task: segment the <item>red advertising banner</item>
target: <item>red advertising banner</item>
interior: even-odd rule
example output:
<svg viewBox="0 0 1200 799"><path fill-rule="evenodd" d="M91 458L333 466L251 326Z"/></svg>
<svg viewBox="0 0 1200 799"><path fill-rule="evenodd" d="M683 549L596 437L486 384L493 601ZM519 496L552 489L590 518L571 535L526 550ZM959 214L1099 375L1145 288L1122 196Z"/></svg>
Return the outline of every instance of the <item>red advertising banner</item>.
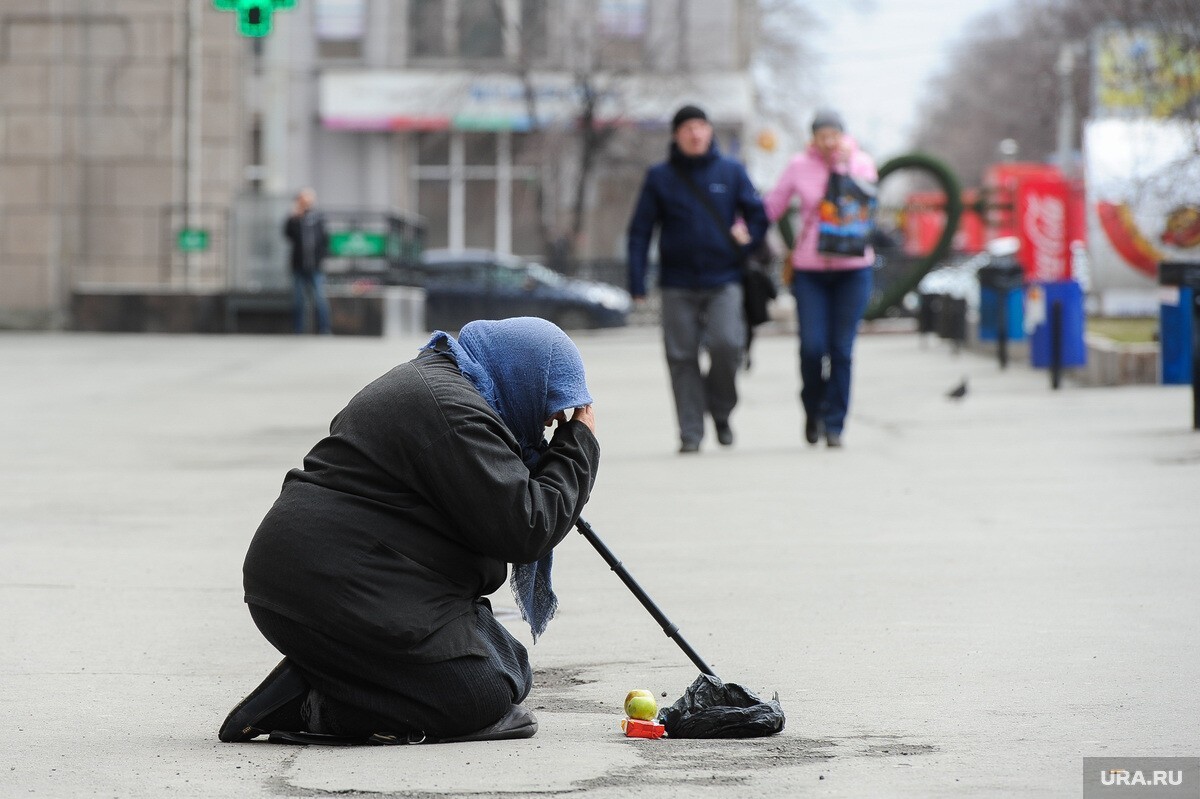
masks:
<svg viewBox="0 0 1200 799"><path fill-rule="evenodd" d="M1016 233L1021 243L1018 258L1024 270L1027 281L1054 282L1071 278L1070 259L1070 194L1068 184L1058 176L1032 176L1018 183L1016 195Z"/></svg>

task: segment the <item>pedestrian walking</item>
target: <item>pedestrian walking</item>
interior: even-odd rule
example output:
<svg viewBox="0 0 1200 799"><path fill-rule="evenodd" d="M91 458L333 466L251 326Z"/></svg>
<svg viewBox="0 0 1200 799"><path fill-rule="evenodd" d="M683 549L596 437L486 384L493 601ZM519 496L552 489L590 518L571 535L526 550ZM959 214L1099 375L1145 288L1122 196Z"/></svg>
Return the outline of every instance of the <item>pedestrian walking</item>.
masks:
<svg viewBox="0 0 1200 799"><path fill-rule="evenodd" d="M873 183L878 179L875 164L845 132L842 119L836 111L826 110L817 112L812 123L812 138L806 149L793 157L764 201L768 216L775 222L786 214L794 198L799 202L800 227L792 252L792 291L795 298L799 331L800 397L805 415L804 436L807 442L815 445L823 434L829 447L841 447L851 390L852 354L855 337L872 290L874 254L868 244L860 255L828 254L819 248L820 208L835 174Z"/></svg>
<svg viewBox="0 0 1200 799"><path fill-rule="evenodd" d="M316 331L320 334L329 334L331 330L330 310L324 287L323 261L328 249L328 236L323 215L315 209L316 193L312 188L303 188L296 196L292 213L285 222L283 232L290 245L290 263L293 280L293 326L295 334L302 334L306 329L307 305L312 304L316 320Z"/></svg>
<svg viewBox="0 0 1200 799"><path fill-rule="evenodd" d="M659 284L661 289L663 338L679 429L679 453L698 453L705 430L705 414L711 415L719 444L730 447L735 439L729 420L737 401L736 379L746 342L742 281L745 260L762 240L768 224L761 200L742 164L721 155L710 122L702 109L690 105L680 108L672 119L672 139L667 160L648 169L628 227L628 260L630 292L637 301L646 297L647 254L656 227L659 235ZM707 373L701 371L700 348L707 350L709 365Z"/></svg>
<svg viewBox="0 0 1200 799"><path fill-rule="evenodd" d="M527 649L495 620L487 596L502 586L510 563L512 591L536 641L558 605L550 582L551 552L576 524L594 484L600 454L580 352L566 334L547 320L524 317L467 324L457 339L438 330L416 358L389 371L359 392L331 422L330 431L285 478L281 493L255 533L243 565L245 600L259 632L286 657L230 714L219 731L221 741L240 742L277 730L288 740L311 743L409 740L486 740L529 737L538 729L535 718L520 704L533 686Z"/></svg>

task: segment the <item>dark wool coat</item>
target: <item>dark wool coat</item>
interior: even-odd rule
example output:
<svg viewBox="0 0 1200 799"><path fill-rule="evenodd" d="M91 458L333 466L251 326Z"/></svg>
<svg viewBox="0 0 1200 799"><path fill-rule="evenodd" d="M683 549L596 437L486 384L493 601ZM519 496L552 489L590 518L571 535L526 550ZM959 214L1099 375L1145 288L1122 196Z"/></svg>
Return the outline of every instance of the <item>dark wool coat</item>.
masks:
<svg viewBox="0 0 1200 799"><path fill-rule="evenodd" d="M321 271L323 261L329 251L329 237L323 214L309 209L305 214L288 216L283 227L283 234L290 244L290 255L289 262L293 273L310 275Z"/></svg>
<svg viewBox="0 0 1200 799"><path fill-rule="evenodd" d="M508 563L532 563L545 555L571 531L589 497L598 465L599 445L591 431L579 421L558 425L549 447L531 472L522 462L518 442L447 353L425 352L366 386L333 420L329 434L304 458L304 467L287 473L281 494L256 531L244 564L245 601L260 605L333 637L402 661L431 662L490 653L477 631L473 604L505 583Z"/></svg>

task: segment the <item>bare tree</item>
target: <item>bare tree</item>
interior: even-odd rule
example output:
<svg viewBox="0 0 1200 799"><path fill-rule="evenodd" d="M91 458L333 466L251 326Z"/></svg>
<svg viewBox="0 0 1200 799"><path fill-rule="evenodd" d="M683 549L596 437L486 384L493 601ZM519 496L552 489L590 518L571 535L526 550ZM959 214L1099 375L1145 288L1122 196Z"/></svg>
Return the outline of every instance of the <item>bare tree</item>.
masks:
<svg viewBox="0 0 1200 799"><path fill-rule="evenodd" d="M603 161L608 146L617 129L601 120L599 106L605 95L605 84L629 72L628 67L614 68L604 63L604 52L595 52L592 4L582 5L582 18L570 19L571 49L575 56L572 66L574 108L569 121L555 120L548 123L543 116L535 73L538 31L524 25L524 20L507 20L508 5L501 0L493 0L493 7L501 26L517 30L516 75L520 81L530 132L541 152L542 176L534 187L537 224L544 254L552 264L558 264L576 255L587 221L587 198L594 174ZM560 221L559 206L552 188L562 184L562 170L566 159L574 159L566 222ZM568 14L573 6L564 3L559 9Z"/></svg>
<svg viewBox="0 0 1200 799"><path fill-rule="evenodd" d="M949 67L932 81L922 109L915 144L944 158L967 184L978 183L986 166L996 160L999 141L1013 138L1019 145L1022 158L1042 160L1055 151L1060 91L1058 61L1064 45L1086 45L1095 30L1106 25L1148 30L1164 35L1185 49L1200 50L1200 34L1195 26L1200 14L1200 0L1014 0L1010 6L981 17L951 55ZM1092 59L1079 58L1069 80L1075 107L1083 118L1092 111ZM1196 107L1183 105L1174 112L1180 118L1196 119ZM1078 129L1071 145L1079 146Z"/></svg>
<svg viewBox="0 0 1200 799"><path fill-rule="evenodd" d="M796 147L807 137L804 121L797 112L797 106L815 101L811 87L816 85L815 70L818 58L810 42L811 32L820 28L820 20L806 0L758 0L758 28L753 67L758 108L763 123L781 130L785 144Z"/></svg>
<svg viewBox="0 0 1200 799"><path fill-rule="evenodd" d="M621 87L640 74L652 73L657 87L678 86L678 96L685 97L694 89L693 78L703 69L703 55L696 56L691 38L700 34L692 0L678 3L679 18L664 28L644 20L646 29L626 39L603 28L598 4L590 1L553 4L567 38L565 57L537 52L539 31L507 18L518 4L493 0L494 11L503 28L517 31L512 72L520 81L530 137L536 149L541 176L534 189L542 250L552 263L576 257L583 250L599 174L626 174L642 168L653 158L661 157L661 140L650 141L642 133L613 123L614 118L625 116ZM758 110L765 110L763 121L803 138L796 125L797 84L812 85L816 82L801 80L814 60L805 39L817 23L807 0L732 0L745 30L744 51L752 54ZM570 112L551 120L543 85L549 71L571 75ZM552 63L559 69L539 71ZM554 104L561 110L561 97Z"/></svg>

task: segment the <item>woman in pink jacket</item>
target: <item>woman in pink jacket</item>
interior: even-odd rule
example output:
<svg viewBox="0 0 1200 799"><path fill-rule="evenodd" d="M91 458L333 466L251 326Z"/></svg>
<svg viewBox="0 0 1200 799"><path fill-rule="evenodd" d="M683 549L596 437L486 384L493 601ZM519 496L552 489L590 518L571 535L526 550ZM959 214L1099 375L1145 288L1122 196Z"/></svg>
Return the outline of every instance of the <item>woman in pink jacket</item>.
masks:
<svg viewBox="0 0 1200 799"><path fill-rule="evenodd" d="M774 222L787 213L794 197L798 201L800 225L792 255L793 278L792 290L795 297L800 340L801 401L806 415L804 435L809 444L816 444L823 431L828 447L840 447L850 394L852 350L856 332L871 293L874 255L869 246L863 256L826 256L817 252L818 235L817 208L823 197L831 171L836 170L867 181L877 181L876 167L870 157L858 149L853 139L846 135L841 118L835 111L819 111L812 122L813 137L808 147L792 159L774 187L763 201L769 218Z"/></svg>

